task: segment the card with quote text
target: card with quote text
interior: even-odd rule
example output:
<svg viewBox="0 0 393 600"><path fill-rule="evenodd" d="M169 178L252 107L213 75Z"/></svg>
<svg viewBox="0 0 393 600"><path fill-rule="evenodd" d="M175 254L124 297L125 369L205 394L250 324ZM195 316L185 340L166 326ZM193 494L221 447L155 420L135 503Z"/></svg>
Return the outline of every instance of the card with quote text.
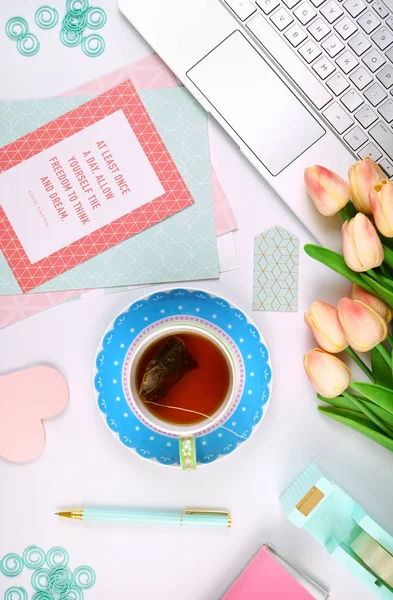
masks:
<svg viewBox="0 0 393 600"><path fill-rule="evenodd" d="M0 248L22 292L27 292L186 208L195 202L131 81L126 81L77 108L0 149Z"/></svg>

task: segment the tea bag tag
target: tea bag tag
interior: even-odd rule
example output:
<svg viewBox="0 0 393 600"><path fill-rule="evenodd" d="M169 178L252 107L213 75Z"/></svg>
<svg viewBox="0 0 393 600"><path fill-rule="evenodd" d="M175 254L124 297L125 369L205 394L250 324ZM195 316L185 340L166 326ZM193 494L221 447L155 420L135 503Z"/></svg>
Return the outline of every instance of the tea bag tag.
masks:
<svg viewBox="0 0 393 600"><path fill-rule="evenodd" d="M192 471L196 470L196 451L195 438L191 437L179 438L179 444L180 462L181 466L184 471Z"/></svg>

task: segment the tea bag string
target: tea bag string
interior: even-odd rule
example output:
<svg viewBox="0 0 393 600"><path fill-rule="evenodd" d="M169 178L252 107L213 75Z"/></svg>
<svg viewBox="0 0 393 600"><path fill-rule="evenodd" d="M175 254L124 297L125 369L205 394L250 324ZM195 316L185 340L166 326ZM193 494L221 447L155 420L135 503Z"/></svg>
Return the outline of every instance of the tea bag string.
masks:
<svg viewBox="0 0 393 600"><path fill-rule="evenodd" d="M160 407L191 413L205 418L214 422L214 419L210 416L197 411L192 410L180 407L166 405L152 401L144 400L145 404L151 404ZM236 432L228 428L223 425L222 424L219 428L229 432L241 439L245 440L247 439L245 435L240 435Z"/></svg>

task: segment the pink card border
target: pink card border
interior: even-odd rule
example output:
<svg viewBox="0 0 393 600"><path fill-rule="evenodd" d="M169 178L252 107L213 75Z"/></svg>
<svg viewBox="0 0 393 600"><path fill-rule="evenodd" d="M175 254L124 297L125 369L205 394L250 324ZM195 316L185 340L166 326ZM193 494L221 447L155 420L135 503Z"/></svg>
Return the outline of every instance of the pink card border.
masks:
<svg viewBox="0 0 393 600"><path fill-rule="evenodd" d="M55 144L117 111L122 109L139 141L165 191L164 195L71 244L37 263L31 264L3 209L0 206L0 247L22 291L26 292L112 247L193 204L193 199L173 160L154 125L133 84L128 80L118 85L107 92L1 149L0 150L0 173L15 166Z"/></svg>

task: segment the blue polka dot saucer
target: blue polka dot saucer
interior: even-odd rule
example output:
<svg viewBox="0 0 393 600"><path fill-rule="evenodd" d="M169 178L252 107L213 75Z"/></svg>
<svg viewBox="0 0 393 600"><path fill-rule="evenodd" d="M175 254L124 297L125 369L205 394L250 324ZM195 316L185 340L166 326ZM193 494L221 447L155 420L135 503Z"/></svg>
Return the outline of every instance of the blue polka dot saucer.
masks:
<svg viewBox="0 0 393 600"><path fill-rule="evenodd" d="M250 437L264 416L271 396L272 372L268 351L257 329L242 311L225 300L201 290L174 289L154 293L134 303L117 317L104 335L97 354L94 383L98 405L110 430L117 436L121 443L141 456L165 465L180 466L179 443L175 436L162 433L144 419L132 402L127 384L129 362L138 343L159 328L178 323L200 327L211 334L219 337L236 358L241 376L236 400L224 419L217 424L207 426L195 436L197 465L211 463L235 450Z"/></svg>

